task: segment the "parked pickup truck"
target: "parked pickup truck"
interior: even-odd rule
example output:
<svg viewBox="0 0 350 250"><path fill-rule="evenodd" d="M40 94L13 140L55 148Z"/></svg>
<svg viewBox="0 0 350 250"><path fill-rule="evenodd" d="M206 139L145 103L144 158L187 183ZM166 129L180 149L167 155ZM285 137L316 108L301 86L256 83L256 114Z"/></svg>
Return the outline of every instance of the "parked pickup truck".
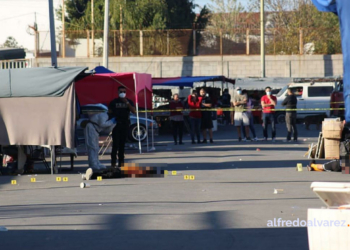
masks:
<svg viewBox="0 0 350 250"><path fill-rule="evenodd" d="M344 110L342 110L344 107L343 87L343 80L341 79L339 79L334 90L331 94L330 107L331 108L330 113L330 117L339 117L343 119L344 119ZM334 109L336 110L331 110Z"/></svg>
<svg viewBox="0 0 350 250"><path fill-rule="evenodd" d="M281 111L277 111L276 118L278 123L285 123L285 111L280 110L285 108L281 104L287 95L287 89L291 88L298 100L297 107L298 111L297 112L297 119L303 119L307 116L311 115L324 114L330 116L329 106L331 101L330 95L334 90L338 82L338 79L332 78L302 78L298 79L294 79L294 82L282 88L280 92L276 95L277 101L276 109Z"/></svg>

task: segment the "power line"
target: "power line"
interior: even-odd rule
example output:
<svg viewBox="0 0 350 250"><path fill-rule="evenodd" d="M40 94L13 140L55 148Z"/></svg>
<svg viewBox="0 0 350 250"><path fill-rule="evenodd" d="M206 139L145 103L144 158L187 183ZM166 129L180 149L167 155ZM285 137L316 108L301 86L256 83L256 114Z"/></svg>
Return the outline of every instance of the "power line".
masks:
<svg viewBox="0 0 350 250"><path fill-rule="evenodd" d="M12 17L1 19L0 20L1 21L12 19L24 16L33 14L34 13L36 12L31 12L26 14L25 14L13 17Z"/></svg>

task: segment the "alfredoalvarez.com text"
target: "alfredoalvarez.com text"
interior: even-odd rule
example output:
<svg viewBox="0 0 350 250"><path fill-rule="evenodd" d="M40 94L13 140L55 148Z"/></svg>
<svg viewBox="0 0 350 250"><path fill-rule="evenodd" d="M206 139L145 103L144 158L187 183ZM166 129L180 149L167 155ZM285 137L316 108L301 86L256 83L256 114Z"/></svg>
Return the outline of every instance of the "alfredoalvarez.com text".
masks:
<svg viewBox="0 0 350 250"><path fill-rule="evenodd" d="M267 227L350 227L350 224L346 224L346 220L315 220L317 219L309 220L300 220L299 218L295 220L282 220L282 218L275 218L272 220L268 220L267 223Z"/></svg>

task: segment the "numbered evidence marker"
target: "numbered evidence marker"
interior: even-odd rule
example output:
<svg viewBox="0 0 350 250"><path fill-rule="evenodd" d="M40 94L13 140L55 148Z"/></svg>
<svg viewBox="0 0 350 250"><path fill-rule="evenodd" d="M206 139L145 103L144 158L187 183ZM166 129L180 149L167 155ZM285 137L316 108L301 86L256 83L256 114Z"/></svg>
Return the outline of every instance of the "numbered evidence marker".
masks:
<svg viewBox="0 0 350 250"><path fill-rule="evenodd" d="M195 180L195 176L194 175L190 175L190 180Z"/></svg>
<svg viewBox="0 0 350 250"><path fill-rule="evenodd" d="M11 184L14 185L18 184L17 183L17 181L15 180L11 180Z"/></svg>
<svg viewBox="0 0 350 250"><path fill-rule="evenodd" d="M172 175L177 175L177 171L172 171Z"/></svg>
<svg viewBox="0 0 350 250"><path fill-rule="evenodd" d="M36 182L36 178L31 178L31 182Z"/></svg>
<svg viewBox="0 0 350 250"><path fill-rule="evenodd" d="M297 171L303 171L303 167L301 163L298 163L297 166Z"/></svg>
<svg viewBox="0 0 350 250"><path fill-rule="evenodd" d="M63 177L63 182L68 182L68 177Z"/></svg>
<svg viewBox="0 0 350 250"><path fill-rule="evenodd" d="M56 181L59 182L63 181L62 180L62 178L60 177L56 177Z"/></svg>
<svg viewBox="0 0 350 250"><path fill-rule="evenodd" d="M97 179L97 181L102 181L102 176L98 176Z"/></svg>
<svg viewBox="0 0 350 250"><path fill-rule="evenodd" d="M190 178L190 176L188 175L184 175L184 180L189 180Z"/></svg>

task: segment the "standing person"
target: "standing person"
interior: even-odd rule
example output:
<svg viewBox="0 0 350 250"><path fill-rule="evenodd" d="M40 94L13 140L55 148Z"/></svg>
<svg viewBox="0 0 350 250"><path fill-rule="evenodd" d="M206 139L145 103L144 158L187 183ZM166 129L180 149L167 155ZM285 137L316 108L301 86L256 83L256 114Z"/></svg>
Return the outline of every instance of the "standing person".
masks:
<svg viewBox="0 0 350 250"><path fill-rule="evenodd" d="M219 105L225 109L226 109L230 108L231 104L231 95L229 93L228 89L225 89L222 96L221 97L220 99L221 105ZM227 125L231 124L230 111L226 110L224 112L223 110L224 118L225 120Z"/></svg>
<svg viewBox="0 0 350 250"><path fill-rule="evenodd" d="M251 111L254 106L253 103L252 99L249 97L247 92L244 88L244 90L242 90L242 94L247 96L247 110L246 112L248 116L249 120L249 126L251 133L252 131L253 139L254 141L258 141L258 138L257 138L254 126L254 118ZM243 125L242 123L241 128L243 133L243 137L246 138L246 133Z"/></svg>
<svg viewBox="0 0 350 250"><path fill-rule="evenodd" d="M269 121L271 122L272 134L272 141L275 142L276 133L275 120L275 112L274 110L277 103L277 99L276 97L272 95L270 86L265 88L266 95L264 95L261 99L261 104L263 111L263 126L264 140L267 140L268 136L267 130Z"/></svg>
<svg viewBox="0 0 350 250"><path fill-rule="evenodd" d="M195 144L195 134L197 137L197 143L199 144L201 143L200 138L201 118L201 111L190 111L189 115L190 119L191 129L191 134L192 144ZM191 95L188 96L188 104L190 109L200 109L202 98L198 96L198 94L196 90L193 90Z"/></svg>
<svg viewBox="0 0 350 250"><path fill-rule="evenodd" d="M242 94L242 90L241 87L237 87L237 92L235 96L234 95L234 99L233 103L235 108L234 118L234 122L237 129L238 135L238 141L242 141L241 132L241 128L242 124L244 126L247 137L247 138L243 140L248 140L252 141L249 135L249 119L248 115L246 111L247 105L247 96Z"/></svg>
<svg viewBox="0 0 350 250"><path fill-rule="evenodd" d="M210 143L213 143L213 133L212 129L213 127L212 116L212 112L204 110L210 108L212 107L212 103L210 98L206 92L206 91L203 87L200 91L200 94L202 98L201 105L201 109L205 109L202 111L201 123L201 127L203 136L203 142L201 143L207 143L207 130L209 131Z"/></svg>
<svg viewBox="0 0 350 250"><path fill-rule="evenodd" d="M294 142L295 140L296 143L298 135L296 123L296 111L295 109L297 108L297 99L292 90L289 87L287 93L288 95L282 103L282 106L286 106L287 111L286 112L286 124L288 132L286 142L290 142L291 140L292 128L293 130ZM290 110L290 109L294 109L294 110Z"/></svg>
<svg viewBox="0 0 350 250"><path fill-rule="evenodd" d="M124 153L125 145L129 129L130 123L130 111L134 114L136 113L135 109L134 104L131 100L126 98L126 89L123 85L118 88L119 97L111 101L109 105L109 111L110 115L116 119L117 123L112 132L112 138L113 142L112 146L111 161L112 167L116 167L116 156L118 152L118 167L120 168L124 163L124 157L125 159Z"/></svg>
<svg viewBox="0 0 350 250"><path fill-rule="evenodd" d="M173 131L174 143L176 146L177 144L177 135L179 135L179 143L180 145L184 144L182 141L183 133L184 119L181 110L183 110L184 106L180 100L178 94L173 94L173 99L170 103L169 107L171 111L170 112L170 119ZM172 111L174 110L180 110L178 111Z"/></svg>

